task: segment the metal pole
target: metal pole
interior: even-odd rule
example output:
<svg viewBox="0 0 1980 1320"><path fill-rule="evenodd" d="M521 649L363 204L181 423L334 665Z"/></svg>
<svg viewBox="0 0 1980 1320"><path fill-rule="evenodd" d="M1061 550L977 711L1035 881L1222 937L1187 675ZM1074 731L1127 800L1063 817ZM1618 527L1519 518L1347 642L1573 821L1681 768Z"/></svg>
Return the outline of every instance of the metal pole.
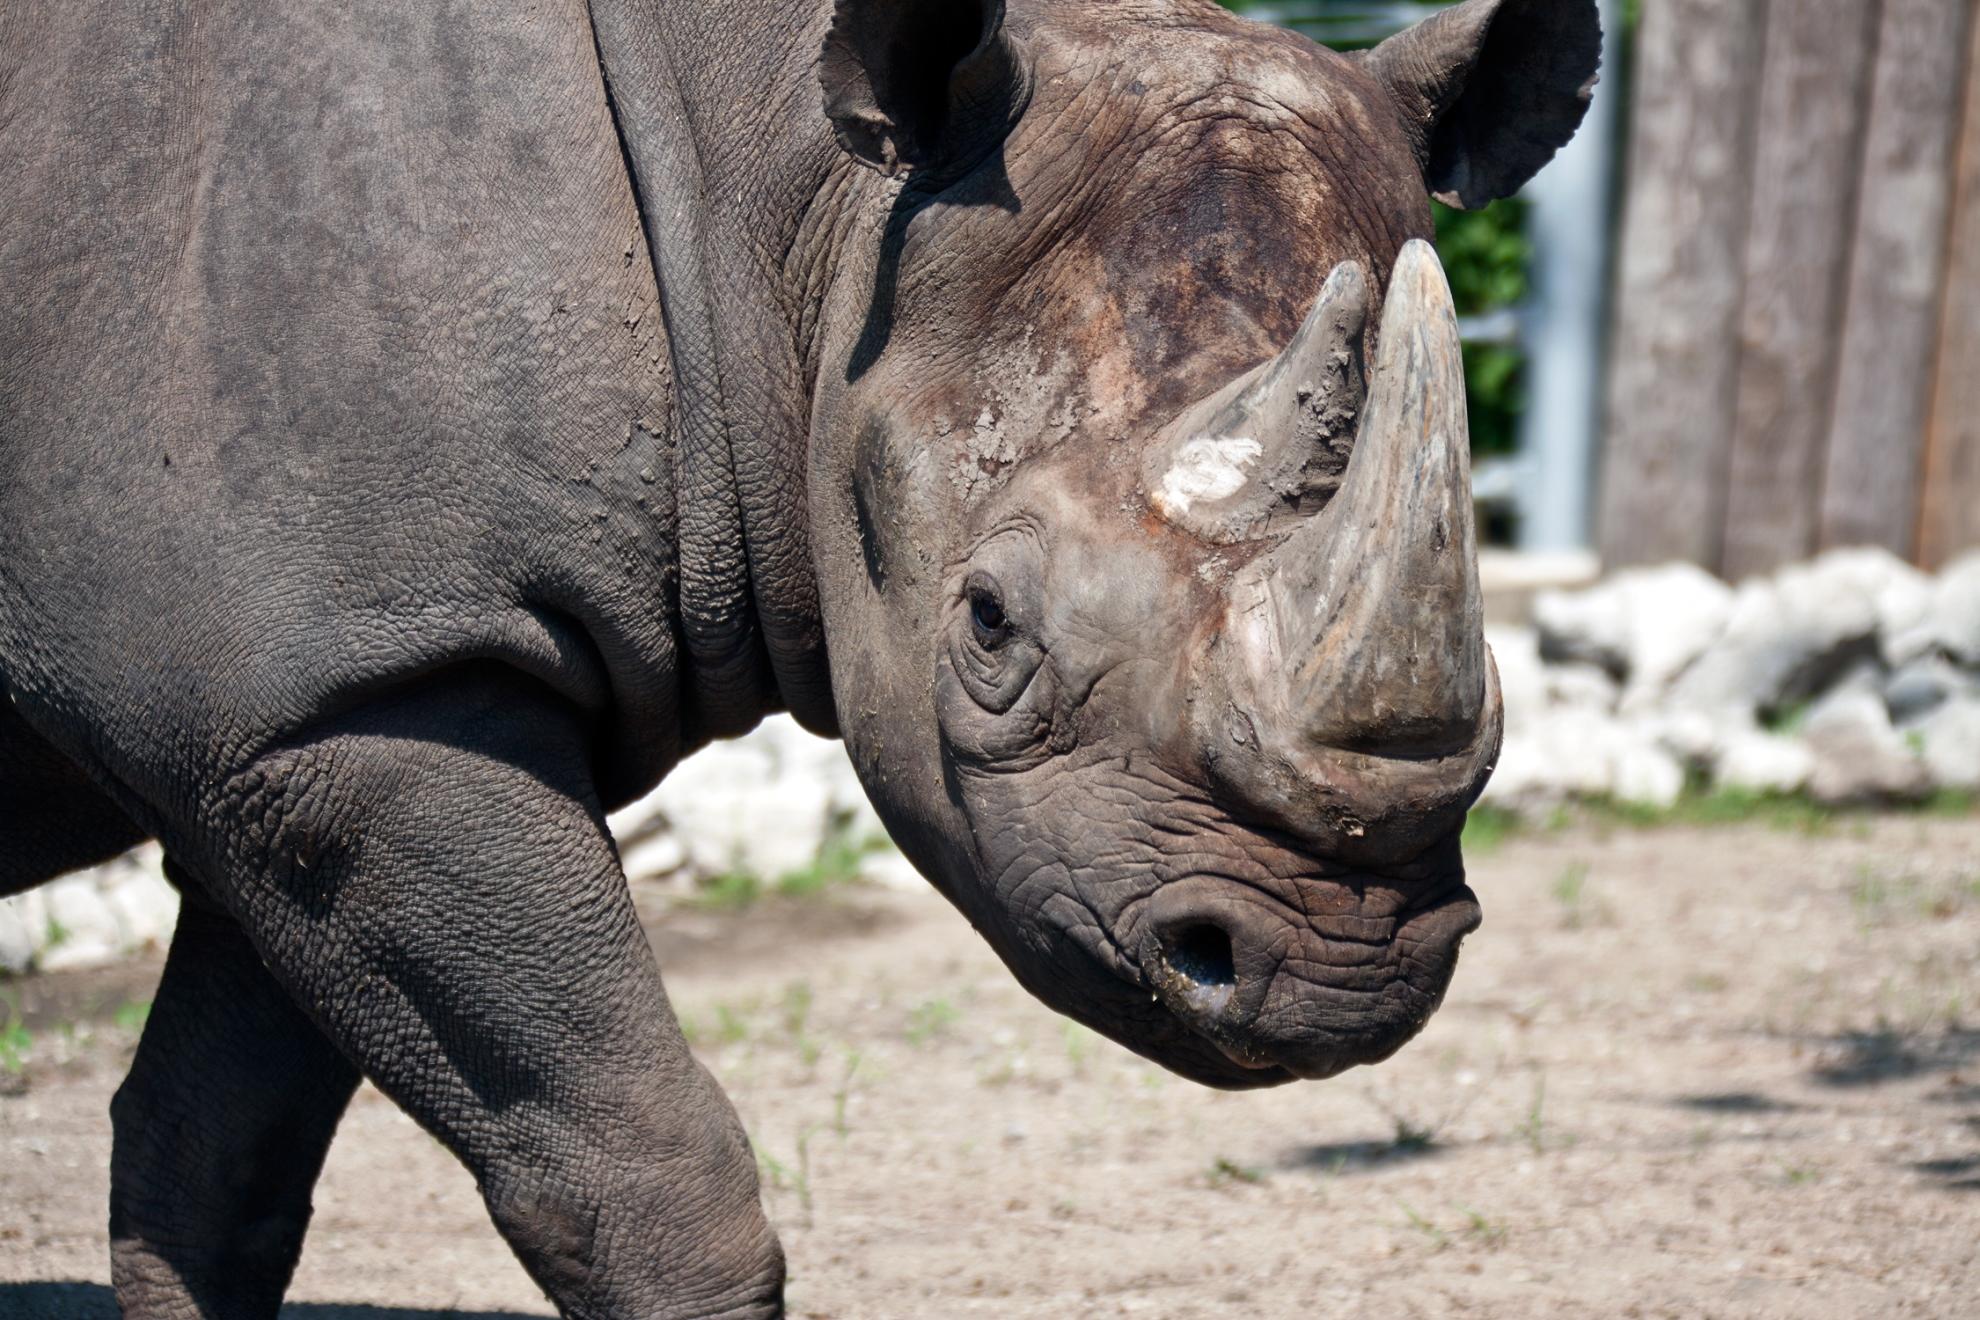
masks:
<svg viewBox="0 0 1980 1320"><path fill-rule="evenodd" d="M1598 87L1585 122L1573 141L1527 185L1524 195L1532 201L1528 231L1536 252L1529 297L1522 314L1527 354L1528 403L1519 428L1518 544L1525 551L1583 550L1592 544L1592 505L1600 431L1602 370L1611 233L1611 203L1624 45L1622 0L1599 0L1604 26L1604 81Z"/></svg>

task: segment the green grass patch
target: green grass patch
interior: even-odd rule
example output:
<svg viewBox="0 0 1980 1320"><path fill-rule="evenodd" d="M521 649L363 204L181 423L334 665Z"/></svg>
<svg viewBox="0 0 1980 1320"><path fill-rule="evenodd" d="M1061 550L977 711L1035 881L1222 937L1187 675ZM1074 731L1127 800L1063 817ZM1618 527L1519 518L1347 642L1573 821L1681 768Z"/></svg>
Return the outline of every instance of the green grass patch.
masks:
<svg viewBox="0 0 1980 1320"><path fill-rule="evenodd" d="M851 816L835 821L811 863L768 880L745 867L734 867L705 881L688 901L694 906L719 910L735 910L749 907L769 895L796 898L816 897L857 880L865 859L892 846L884 834L855 834Z"/></svg>
<svg viewBox="0 0 1980 1320"><path fill-rule="evenodd" d="M689 900L694 906L712 909L740 909L753 905L762 897L764 889L762 878L754 873L744 869L733 869L717 875L705 882Z"/></svg>
<svg viewBox="0 0 1980 1320"><path fill-rule="evenodd" d="M1525 823L1517 813L1490 805L1473 807L1467 816L1462 835L1462 846L1468 851L1475 853L1488 853L1502 846L1505 842L1523 831Z"/></svg>
<svg viewBox="0 0 1980 1320"><path fill-rule="evenodd" d="M23 1072L33 1044L33 1039L22 1018L17 994L10 988L0 989L0 1009L4 1009L4 1018L0 1020L0 1073L16 1077Z"/></svg>
<svg viewBox="0 0 1980 1320"><path fill-rule="evenodd" d="M946 998L936 997L919 1004L910 1012L905 1033L908 1043L918 1048L934 1037L946 1033L961 1017L959 1010Z"/></svg>
<svg viewBox="0 0 1980 1320"><path fill-rule="evenodd" d="M1827 806L1803 794L1786 794L1738 789L1693 787L1668 807L1598 798L1558 805L1539 821L1493 804L1476 807L1468 814L1461 842L1473 854L1488 854L1512 839L1531 832L1555 833L1578 826L1637 829L1758 825L1781 832L1817 836L1833 833L1844 821L1873 814L1856 808ZM1980 814L1980 796L1962 790L1943 790L1917 803L1894 803L1876 809L1876 814L1899 814L1930 818L1963 819Z"/></svg>
<svg viewBox="0 0 1980 1320"><path fill-rule="evenodd" d="M1265 1180L1264 1171L1258 1167L1243 1165L1226 1157L1220 1156L1214 1160L1206 1180L1213 1187L1222 1187L1234 1184L1257 1185Z"/></svg>

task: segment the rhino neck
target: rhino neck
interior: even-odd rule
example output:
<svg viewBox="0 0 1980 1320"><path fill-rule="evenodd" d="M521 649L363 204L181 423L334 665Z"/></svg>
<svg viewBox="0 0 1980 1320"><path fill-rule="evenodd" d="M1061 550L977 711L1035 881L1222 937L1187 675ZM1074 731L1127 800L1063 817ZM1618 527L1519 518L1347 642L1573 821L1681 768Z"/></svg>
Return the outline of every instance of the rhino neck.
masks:
<svg viewBox="0 0 1980 1320"><path fill-rule="evenodd" d="M819 109L813 66L830 4L737 4L692 0L591 0L594 34L662 302L676 392L679 599L688 745L745 731L768 711L784 707L815 733L838 733L804 498L811 380L799 345L810 291L786 267L832 176L845 170Z"/></svg>

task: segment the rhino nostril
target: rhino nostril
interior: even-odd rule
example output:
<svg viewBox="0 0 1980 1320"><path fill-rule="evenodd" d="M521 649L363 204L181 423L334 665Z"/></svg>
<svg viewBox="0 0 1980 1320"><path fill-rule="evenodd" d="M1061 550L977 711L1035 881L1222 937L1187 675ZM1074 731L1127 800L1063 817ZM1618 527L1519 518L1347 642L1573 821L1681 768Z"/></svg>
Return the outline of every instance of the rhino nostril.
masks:
<svg viewBox="0 0 1980 1320"><path fill-rule="evenodd" d="M1185 928L1168 941L1164 953L1169 966L1177 973L1204 989L1235 986L1233 947L1228 933L1218 926L1197 924Z"/></svg>

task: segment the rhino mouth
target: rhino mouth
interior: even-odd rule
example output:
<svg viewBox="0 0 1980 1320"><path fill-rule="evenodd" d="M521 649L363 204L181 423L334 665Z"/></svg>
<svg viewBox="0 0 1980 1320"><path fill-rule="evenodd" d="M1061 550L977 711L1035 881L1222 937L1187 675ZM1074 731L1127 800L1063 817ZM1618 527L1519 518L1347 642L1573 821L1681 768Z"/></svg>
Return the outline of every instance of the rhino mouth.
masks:
<svg viewBox="0 0 1980 1320"><path fill-rule="evenodd" d="M1388 1058L1417 1033L1442 1001L1455 969L1462 940L1482 923L1481 905L1459 875L1427 892L1420 889L1389 917L1351 912L1324 917L1295 912L1250 891L1233 895L1230 880L1192 877L1171 883L1151 898L1136 960L1147 990L1190 1035L1207 1043L1241 1075L1240 1086L1331 1077L1350 1068Z"/></svg>

